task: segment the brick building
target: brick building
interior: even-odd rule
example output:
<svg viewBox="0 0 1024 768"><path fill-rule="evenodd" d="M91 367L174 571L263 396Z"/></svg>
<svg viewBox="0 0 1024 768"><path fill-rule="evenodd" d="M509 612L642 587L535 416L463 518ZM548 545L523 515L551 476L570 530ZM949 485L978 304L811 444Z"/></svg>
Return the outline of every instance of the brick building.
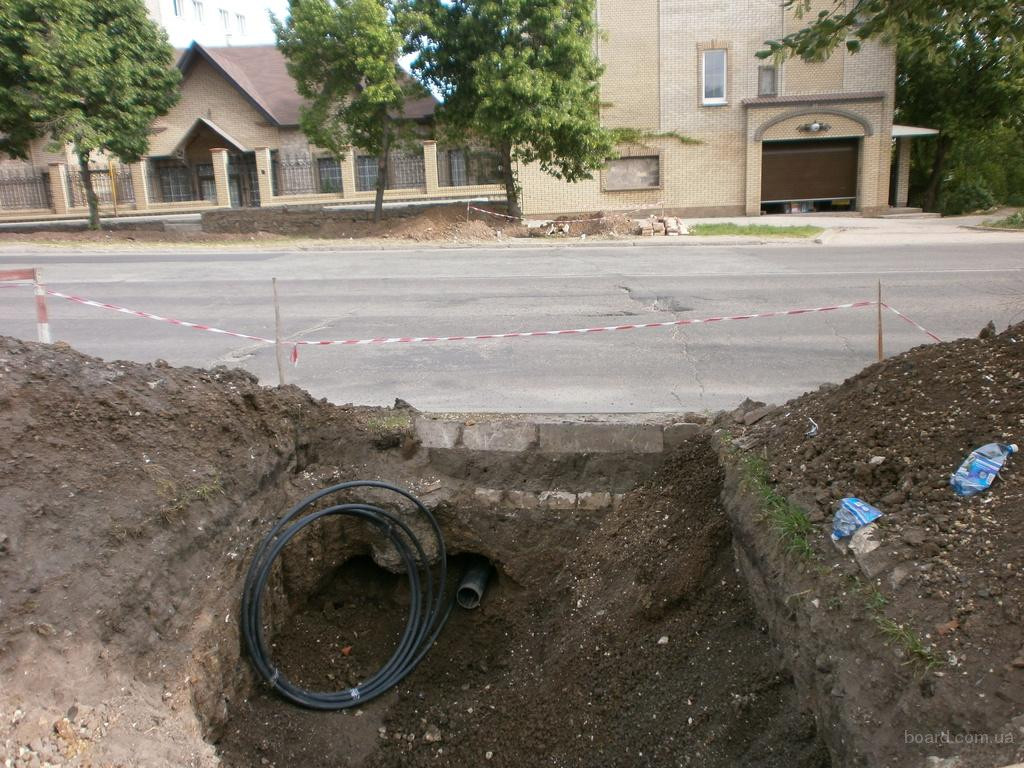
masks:
<svg viewBox="0 0 1024 768"><path fill-rule="evenodd" d="M905 204L909 164L908 139L928 131L894 126L895 54L891 45L869 40L855 56L840 48L827 60L813 64L797 59L778 64L754 57L766 42L797 30L804 22L777 0L732 3L721 0L597 0L597 21L603 34L595 44L605 71L601 81L602 124L642 131L647 135L639 144L619 146L620 156L591 180L570 184L548 177L536 165L519 168L525 214L626 210L656 204L680 215L735 215L818 210L857 210L870 214ZM890 200L891 159L894 136L900 139L898 171ZM803 19L814 19L833 0L815 0ZM700 143L682 143L679 135Z"/></svg>
<svg viewBox="0 0 1024 768"><path fill-rule="evenodd" d="M91 179L105 212L192 210L223 206L261 206L290 203L368 202L374 198L377 178L377 159L354 147L341 159L311 144L298 126L302 101L281 54L273 45L208 47L195 43L179 53L177 64L182 73L180 100L168 113L153 123L148 154L141 162L127 166L105 157L96 157ZM426 92L407 100L401 117L411 124L415 138L390 152L385 200L406 200L504 196L495 155L462 147L439 147L432 139L436 100ZM85 198L76 159L69 148L54 153L47 138L33 141L27 161L0 158L0 216L24 218L38 214L75 215L85 210Z"/></svg>

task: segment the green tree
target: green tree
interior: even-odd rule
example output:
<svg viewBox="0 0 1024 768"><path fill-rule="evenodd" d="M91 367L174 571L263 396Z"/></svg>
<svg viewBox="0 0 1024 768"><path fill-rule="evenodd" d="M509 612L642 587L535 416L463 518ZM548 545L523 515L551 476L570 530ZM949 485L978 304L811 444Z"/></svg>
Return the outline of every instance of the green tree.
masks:
<svg viewBox="0 0 1024 768"><path fill-rule="evenodd" d="M570 182L588 178L614 154L614 137L600 126L598 78L603 70L593 50L596 32L593 0L412 0L417 35L414 47L419 54L412 67L424 83L444 96L439 116L446 131L455 136L486 142L499 151L510 213L517 216L521 213L519 186L514 163L538 162L542 170Z"/></svg>
<svg viewBox="0 0 1024 768"><path fill-rule="evenodd" d="M76 154L90 212L90 228L99 228L98 203L89 172L90 157L95 153L107 153L132 163L146 152L152 122L177 102L180 74L172 62L173 52L162 29L150 20L142 0L5 0L0 9L0 75L5 81L0 93L0 129L5 133L0 149L16 156L24 156L32 137L49 136L57 146L72 145Z"/></svg>
<svg viewBox="0 0 1024 768"><path fill-rule="evenodd" d="M964 17L986 16L990 33L996 36L1013 38L1019 42L1021 38L1020 18L1024 12L1024 4L1016 1L998 0L832 0L830 6L820 11L807 26L779 40L766 41L767 49L759 55L763 57L794 54L809 60L820 59L844 42L849 51L858 51L861 41L880 36L894 37L909 27L944 27L952 39L962 29ZM784 10L803 16L812 9L812 0L783 0Z"/></svg>
<svg viewBox="0 0 1024 768"><path fill-rule="evenodd" d="M960 145L970 145L991 133L1005 121L1018 118L1024 105L1024 48L1016 38L1005 34L1007 27L1000 8L993 8L992 2L978 2L972 11L958 14L955 22L943 16L904 23L898 33L897 120L940 128L940 134L929 151L930 166L920 202L929 211L936 208L950 157ZM1023 14L1017 20L1024 31Z"/></svg>
<svg viewBox="0 0 1024 768"><path fill-rule="evenodd" d="M288 70L297 83L299 93L309 101L300 112L300 126L313 143L343 157L349 146L359 147L377 156L377 174L374 221L380 221L387 178L389 151L405 132L407 127L401 116L405 101L415 87L396 66L404 41L395 9L380 0L289 0L289 17L284 21L273 18L278 46L286 58Z"/></svg>

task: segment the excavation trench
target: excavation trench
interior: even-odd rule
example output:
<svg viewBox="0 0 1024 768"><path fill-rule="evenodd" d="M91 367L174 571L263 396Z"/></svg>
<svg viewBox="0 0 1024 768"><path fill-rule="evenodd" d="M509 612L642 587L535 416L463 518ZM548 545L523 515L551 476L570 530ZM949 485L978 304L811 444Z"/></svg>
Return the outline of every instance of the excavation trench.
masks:
<svg viewBox="0 0 1024 768"><path fill-rule="evenodd" d="M432 441L429 424L421 427L418 448L403 440L384 441L359 471L402 485L423 499L441 524L448 550L447 599L452 600L463 573L484 563L492 572L482 599L472 611L456 606L435 645L417 669L394 689L358 709L321 713L284 702L253 672L237 639L217 627L219 686L197 691L195 706L208 738L226 766L558 765L563 766L824 766L830 763L817 733L751 604L734 560L729 527L720 500L722 476L707 435L696 430L657 451L631 437L620 446L599 431L585 430L556 451L534 443L511 450L481 450L447 438ZM369 678L387 659L405 627L411 596L395 550L380 534L361 522L330 517L303 531L285 549L267 587L265 632L274 661L292 682L315 691L346 690ZM328 439L287 478L292 493L296 474L310 486L330 483L347 457L331 456ZM363 489L345 498L390 506L415 528L423 525L385 494ZM282 493L267 496L279 505Z"/></svg>

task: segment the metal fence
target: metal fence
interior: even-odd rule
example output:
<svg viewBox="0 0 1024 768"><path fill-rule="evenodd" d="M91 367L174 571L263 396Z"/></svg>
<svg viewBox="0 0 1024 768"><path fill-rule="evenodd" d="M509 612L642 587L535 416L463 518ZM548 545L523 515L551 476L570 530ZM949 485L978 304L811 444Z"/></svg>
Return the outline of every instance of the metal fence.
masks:
<svg viewBox="0 0 1024 768"><path fill-rule="evenodd" d="M156 204L182 202L189 202L197 198L193 171L184 163L178 160L169 158L152 159L147 163L148 181L148 190L150 202ZM212 165L210 174L212 177Z"/></svg>
<svg viewBox="0 0 1024 768"><path fill-rule="evenodd" d="M450 147L437 150L438 185L444 187L502 183L501 161L497 152L461 147Z"/></svg>
<svg viewBox="0 0 1024 768"><path fill-rule="evenodd" d="M425 164L422 152L410 152L398 150L388 153L388 174L385 189L398 189L425 188L426 184ZM377 157L368 155L355 155L356 191L375 191L378 174Z"/></svg>
<svg viewBox="0 0 1024 768"><path fill-rule="evenodd" d="M106 168L90 168L88 172L92 187L100 205L117 205L135 202L134 188L129 167L120 165L116 165ZM88 205L82 169L67 167L68 199L70 207L83 207Z"/></svg>
<svg viewBox="0 0 1024 768"><path fill-rule="evenodd" d="M388 176L386 189L395 189L422 188L426 186L424 157L422 151L417 152L393 151L388 154Z"/></svg>
<svg viewBox="0 0 1024 768"><path fill-rule="evenodd" d="M52 201L48 173L31 168L24 169L7 169L0 171L0 209L6 210L47 209L52 208Z"/></svg>
<svg viewBox="0 0 1024 768"><path fill-rule="evenodd" d="M275 154L273 161L273 170L272 179L274 194L283 196L313 194L343 194L341 166L337 159L329 156L315 157L308 155L279 156Z"/></svg>

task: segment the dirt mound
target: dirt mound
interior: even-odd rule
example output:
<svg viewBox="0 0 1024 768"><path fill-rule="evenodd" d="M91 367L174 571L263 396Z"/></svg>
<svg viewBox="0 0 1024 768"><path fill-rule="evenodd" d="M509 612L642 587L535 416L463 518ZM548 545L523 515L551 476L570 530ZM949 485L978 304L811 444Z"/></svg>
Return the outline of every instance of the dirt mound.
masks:
<svg viewBox="0 0 1024 768"><path fill-rule="evenodd" d="M880 681L887 697L913 697L920 683L924 706L932 699L931 723L957 734L986 734L990 742L1016 732L1009 722L1024 711L1024 538L1024 460L1015 454L988 493L961 499L948 487L949 476L974 448L989 442L1024 442L1024 326L1018 324L999 335L921 347L872 366L840 385L798 398L746 432L738 441L755 453L766 455L772 474L784 492L809 511L814 528L809 541L824 563L838 569L851 562L827 541L836 500L854 495L880 508L885 513L878 523L880 548L862 560L860 577L874 586L878 645L889 643L913 667L929 667L925 683L910 678ZM981 766L1024 759L1024 746L973 747ZM812 419L818 426L817 436L808 436ZM856 601L848 596L842 601L852 608ZM938 703L952 703L944 713ZM921 729L929 721L922 712ZM929 754L943 754L939 745Z"/></svg>
<svg viewBox="0 0 1024 768"><path fill-rule="evenodd" d="M408 412L329 406L294 388L262 389L248 373L100 361L68 349L0 339L0 471L5 490L0 502L0 740L3 755L23 764L193 766L474 765L531 765L547 756L564 766L822 766L827 759L736 573L719 496L720 472L706 441L693 443L675 455L612 513L495 510L473 501L478 475L493 483L513 458L491 468L482 457L446 455L444 470L404 432ZM260 686L241 651L237 621L241 582L253 544L296 499L339 479L384 478L420 493L438 493L435 510L451 546L453 575L471 551L486 554L501 567L481 610L457 612L424 663L395 690L353 713L319 713L294 708ZM406 580L382 568L373 540L352 526L324 526L295 539L281 558L281 579L271 596L273 657L297 680L317 689L334 689L363 680L383 659L405 619ZM594 481L600 463L583 457L536 459Z"/></svg>
<svg viewBox="0 0 1024 768"><path fill-rule="evenodd" d="M220 669L218 642L238 643L232 617L239 598L225 590L239 575L248 543L267 519L264 501L277 513L285 499L259 496L274 478L286 478L318 447L317 436L328 423L332 432L358 443L363 432L350 411L316 402L298 388L264 389L244 371L221 369L207 371L104 361L78 354L63 345L45 346L0 338L0 573L0 752L13 758L65 764L168 765L211 763L213 753L198 728L192 700L206 700L212 711L233 671Z"/></svg>

